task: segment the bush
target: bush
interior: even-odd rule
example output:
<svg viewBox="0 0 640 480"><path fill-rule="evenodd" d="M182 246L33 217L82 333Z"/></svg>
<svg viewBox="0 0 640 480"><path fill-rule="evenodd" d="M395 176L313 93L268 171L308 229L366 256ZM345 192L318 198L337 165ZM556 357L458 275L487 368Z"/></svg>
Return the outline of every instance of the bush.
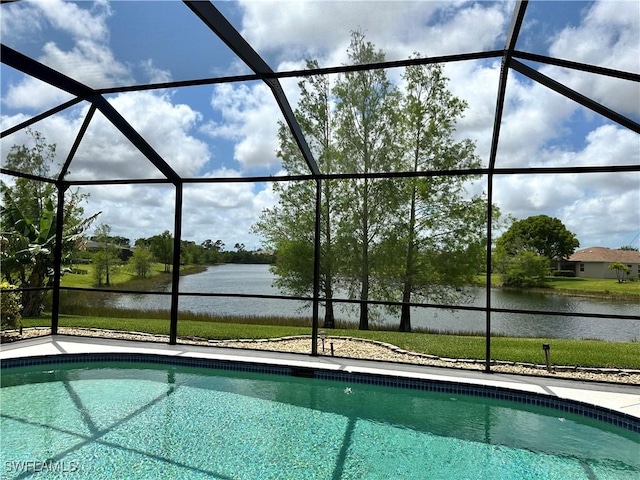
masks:
<svg viewBox="0 0 640 480"><path fill-rule="evenodd" d="M5 281L3 281L0 285L2 292L0 292L0 307L1 329L19 329L21 322L21 312L22 308L21 301L21 297L19 293L10 291L16 289L16 286L12 285Z"/></svg>
<svg viewBox="0 0 640 480"><path fill-rule="evenodd" d="M575 277L575 271L571 270L555 270L552 272L552 276L557 277Z"/></svg>
<svg viewBox="0 0 640 480"><path fill-rule="evenodd" d="M527 288L544 286L547 275L549 271L549 260L545 257L541 256L529 251L525 251L513 257L510 257L505 265L502 275L503 286Z"/></svg>

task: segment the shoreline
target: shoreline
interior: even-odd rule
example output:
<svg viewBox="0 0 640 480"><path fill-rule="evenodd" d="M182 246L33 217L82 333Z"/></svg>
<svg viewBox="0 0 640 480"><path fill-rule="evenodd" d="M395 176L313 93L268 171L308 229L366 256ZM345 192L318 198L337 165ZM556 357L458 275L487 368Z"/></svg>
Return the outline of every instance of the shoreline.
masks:
<svg viewBox="0 0 640 480"><path fill-rule="evenodd" d="M506 287L498 283L492 283L490 288L498 290L509 291L525 294L530 293L546 295L557 295L571 297L599 299L613 301L627 301L640 304L640 292L636 293L615 293L604 291L599 292L587 290L546 287L520 288L514 287ZM132 284L138 285L148 283L152 286L157 286L158 280L166 285L171 285L171 274L168 278L158 279L156 275L142 279L140 278L132 278L126 281L112 286L111 288L118 289L127 290L127 285ZM206 271L209 267L213 267L221 265L248 265L239 263L228 263L226 264L198 265L190 265L180 269L180 276L184 276L202 273ZM486 288L485 282L474 282L468 285L469 287ZM267 264L250 264L253 265L269 265Z"/></svg>

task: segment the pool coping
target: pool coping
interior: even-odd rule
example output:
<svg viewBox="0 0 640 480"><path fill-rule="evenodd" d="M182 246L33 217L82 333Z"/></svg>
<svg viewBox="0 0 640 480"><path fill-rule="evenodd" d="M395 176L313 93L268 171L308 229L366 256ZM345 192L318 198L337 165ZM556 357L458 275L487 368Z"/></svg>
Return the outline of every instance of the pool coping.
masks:
<svg viewBox="0 0 640 480"><path fill-rule="evenodd" d="M251 371L337 380L352 384L366 383L478 396L514 401L527 404L544 406L593 418L640 433L640 386L521 375L414 365L340 357L312 356L305 354L180 344L174 345L137 341L61 335L51 335L0 345L0 364L1 368L49 363L61 363L91 361L142 361L153 363L174 364Z"/></svg>

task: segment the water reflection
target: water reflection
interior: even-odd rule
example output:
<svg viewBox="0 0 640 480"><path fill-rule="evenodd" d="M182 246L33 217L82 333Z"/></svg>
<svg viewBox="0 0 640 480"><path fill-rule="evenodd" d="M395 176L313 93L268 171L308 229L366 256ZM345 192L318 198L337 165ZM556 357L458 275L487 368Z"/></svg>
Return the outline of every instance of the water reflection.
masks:
<svg viewBox="0 0 640 480"><path fill-rule="evenodd" d="M493 333L517 336L572 338L588 338L618 341L640 340L640 321L536 314L493 312L491 319L491 329ZM640 305L627 302L558 295L515 292L496 289L491 291L491 304L493 308L575 313L618 315L640 315ZM272 284L274 278L267 265L229 265L211 267L203 273L181 277L179 291L184 292L277 295L281 294ZM304 308L307 301L190 296L181 296L179 302L179 310L222 315L286 316L310 317L310 308ZM412 309L412 327L444 332L485 332L486 316L483 311L417 307ZM158 309L157 298L142 295L128 295L117 298L112 305L121 308ZM336 315L339 319L357 321L357 311L350 304L336 304ZM484 307L486 300L485 289L476 288L471 290L471 301L467 306ZM399 323L399 317L378 308L378 324L392 325Z"/></svg>

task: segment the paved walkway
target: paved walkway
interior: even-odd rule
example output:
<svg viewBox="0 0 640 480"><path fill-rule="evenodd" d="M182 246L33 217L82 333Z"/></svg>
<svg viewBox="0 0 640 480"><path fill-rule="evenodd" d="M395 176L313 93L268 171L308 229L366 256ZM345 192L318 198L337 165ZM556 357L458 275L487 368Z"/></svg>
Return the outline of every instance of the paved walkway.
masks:
<svg viewBox="0 0 640 480"><path fill-rule="evenodd" d="M325 356L313 357L311 355L188 345L170 345L162 343L141 342L109 339L55 335L35 338L2 345L0 349L0 359L71 353L144 353L204 358L242 362L255 362L274 365L285 365L359 373L378 374L502 387L522 391L538 393L600 406L640 418L640 386L579 381L547 377L538 377L464 370Z"/></svg>

